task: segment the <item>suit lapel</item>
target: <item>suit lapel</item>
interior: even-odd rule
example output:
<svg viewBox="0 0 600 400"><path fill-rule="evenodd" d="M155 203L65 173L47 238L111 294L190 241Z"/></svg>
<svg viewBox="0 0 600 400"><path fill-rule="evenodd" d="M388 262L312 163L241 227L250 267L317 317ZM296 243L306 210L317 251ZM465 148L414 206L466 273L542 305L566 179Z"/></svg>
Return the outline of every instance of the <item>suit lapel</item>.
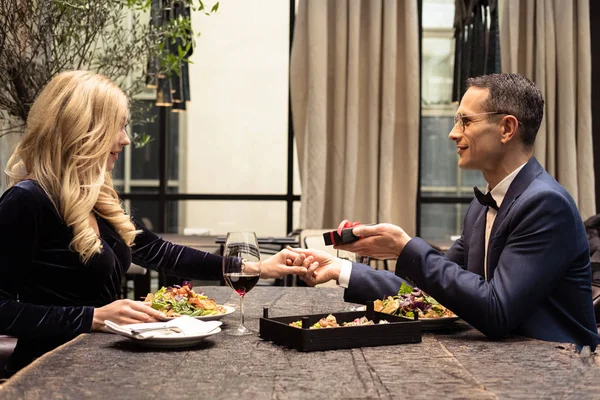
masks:
<svg viewBox="0 0 600 400"><path fill-rule="evenodd" d="M531 183L543 170L543 169L535 157L532 157L517 175L511 184L504 198L495 218L490 235L490 243L488 243L488 249L491 249L492 239L496 236L496 232L498 228L507 214L515 200L528 188Z"/></svg>
<svg viewBox="0 0 600 400"><path fill-rule="evenodd" d="M544 170L536 159L532 157L517 175L511 184L501 204L493 224L488 245L488 260L497 258L494 253L494 242L498 234L498 230L513 204L519 197L529 186L538 175ZM488 272L488 278L492 279L494 270Z"/></svg>

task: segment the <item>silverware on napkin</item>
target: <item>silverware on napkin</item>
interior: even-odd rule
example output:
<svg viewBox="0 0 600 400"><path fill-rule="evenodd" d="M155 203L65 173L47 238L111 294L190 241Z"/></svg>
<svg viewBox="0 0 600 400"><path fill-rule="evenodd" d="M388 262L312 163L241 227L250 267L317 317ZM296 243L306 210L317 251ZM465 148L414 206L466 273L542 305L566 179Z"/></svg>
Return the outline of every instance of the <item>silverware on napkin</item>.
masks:
<svg viewBox="0 0 600 400"><path fill-rule="evenodd" d="M177 333L183 332L182 328L181 328L177 326L167 326L167 324L164 324L164 326L149 327L129 328L131 330L132 334L139 334L154 331L162 331L166 330L168 331L179 332Z"/></svg>
<svg viewBox="0 0 600 400"><path fill-rule="evenodd" d="M111 321L106 320L104 324L114 332L118 332L127 336L132 336L138 338L138 339L149 338L153 336L152 333L162 331L179 332L183 331L181 327L175 325L170 321L166 323L152 323L146 324L149 326L144 326L141 323L140 326L133 327L129 326L121 326Z"/></svg>
<svg viewBox="0 0 600 400"><path fill-rule="evenodd" d="M136 324L121 326L109 320L105 320L105 324L111 331L115 332L139 339L145 339L153 337L155 333L162 332L168 333L201 334L209 334L218 329L222 322L218 321L211 321L203 322L188 316L183 316L174 319L167 322L145 323Z"/></svg>

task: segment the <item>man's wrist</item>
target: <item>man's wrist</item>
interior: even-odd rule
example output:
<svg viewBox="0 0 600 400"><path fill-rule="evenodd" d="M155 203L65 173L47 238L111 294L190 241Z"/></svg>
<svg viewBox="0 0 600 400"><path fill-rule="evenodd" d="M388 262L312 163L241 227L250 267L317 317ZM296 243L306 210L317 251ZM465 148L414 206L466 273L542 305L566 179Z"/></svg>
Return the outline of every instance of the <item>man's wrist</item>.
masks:
<svg viewBox="0 0 600 400"><path fill-rule="evenodd" d="M396 254L396 258L398 258L404 249L405 247L412 239L406 232L402 232L401 238L400 239L400 243L398 251Z"/></svg>
<svg viewBox="0 0 600 400"><path fill-rule="evenodd" d="M352 269L352 264L349 260L339 259L340 263L339 273L336 281L339 286L344 288L348 288L350 280L350 277Z"/></svg>

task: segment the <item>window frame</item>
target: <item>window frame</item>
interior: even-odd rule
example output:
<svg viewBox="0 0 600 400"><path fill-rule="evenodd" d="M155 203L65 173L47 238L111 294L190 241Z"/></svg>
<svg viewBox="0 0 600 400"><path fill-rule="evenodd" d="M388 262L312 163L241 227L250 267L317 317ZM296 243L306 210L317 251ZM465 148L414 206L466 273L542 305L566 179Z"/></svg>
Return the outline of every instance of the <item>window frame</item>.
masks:
<svg viewBox="0 0 600 400"><path fill-rule="evenodd" d="M472 196L464 196L460 195L452 196L438 196L434 197L428 194L445 191L450 192L455 190L458 193L469 193L473 188L462 185L463 172L456 163L457 173L457 186L447 186L427 187L422 185L422 159L421 155L423 148L423 118L432 116L435 117L453 117L458 107L457 103L427 105L423 104L422 97L423 51L423 39L430 38L452 39L454 35L453 28L424 28L423 19L423 0L418 0L419 23L419 60L421 81L420 82L420 95L421 99L419 121L420 119L419 138L419 165L417 199L416 226L416 232L417 236L421 236L422 226L422 206L426 204L452 204L456 205L457 211L455 223L455 231L460 232L462 228L463 217L459 211L462 205L469 204L472 200ZM451 45L451 58L453 57L455 49L454 40Z"/></svg>

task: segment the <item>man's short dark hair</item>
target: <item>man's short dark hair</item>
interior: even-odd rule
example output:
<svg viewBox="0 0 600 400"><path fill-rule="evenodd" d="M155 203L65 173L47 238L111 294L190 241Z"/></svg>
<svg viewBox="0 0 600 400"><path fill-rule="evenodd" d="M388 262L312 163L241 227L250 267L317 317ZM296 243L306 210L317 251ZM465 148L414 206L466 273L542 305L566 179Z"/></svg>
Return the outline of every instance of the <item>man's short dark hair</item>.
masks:
<svg viewBox="0 0 600 400"><path fill-rule="evenodd" d="M526 147L532 147L533 145L543 117L544 100L541 92L537 86L530 80L518 74L512 73L505 74L491 74L467 79L467 88L472 87L487 89L489 90L488 99L484 102L482 111L503 113L513 115L521 124L523 129L521 135L522 141Z"/></svg>

